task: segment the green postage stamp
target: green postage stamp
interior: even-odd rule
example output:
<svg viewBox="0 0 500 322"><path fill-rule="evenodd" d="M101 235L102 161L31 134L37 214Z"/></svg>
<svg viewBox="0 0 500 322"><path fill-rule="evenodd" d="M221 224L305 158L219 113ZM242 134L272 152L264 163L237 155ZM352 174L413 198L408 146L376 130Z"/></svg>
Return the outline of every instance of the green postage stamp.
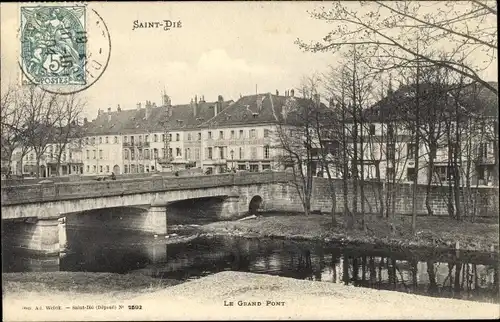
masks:
<svg viewBox="0 0 500 322"><path fill-rule="evenodd" d="M86 85L85 67L86 63L86 50L87 38L86 34L85 7L78 6L74 7L62 6L39 6L37 7L21 7L21 16L20 39L21 42L20 61L23 74L22 83L27 84L50 85Z"/></svg>

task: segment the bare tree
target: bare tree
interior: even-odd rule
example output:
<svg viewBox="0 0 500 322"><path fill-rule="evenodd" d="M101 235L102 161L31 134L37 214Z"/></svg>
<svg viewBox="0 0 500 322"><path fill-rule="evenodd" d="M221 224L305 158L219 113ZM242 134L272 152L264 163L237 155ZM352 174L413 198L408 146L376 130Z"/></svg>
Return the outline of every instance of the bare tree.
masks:
<svg viewBox="0 0 500 322"><path fill-rule="evenodd" d="M282 115L276 127L276 132L279 150L281 151L279 162L291 169L294 178L291 183L296 189L304 209L305 215L309 215L311 211L311 203L313 184L313 176L315 161L317 161L317 155L315 145L314 120L314 103L313 98L317 96L318 79L314 77L306 78L302 81L303 86L297 91L302 92L303 98L290 97L283 108Z"/></svg>
<svg viewBox="0 0 500 322"><path fill-rule="evenodd" d="M46 151L48 145L54 141L54 129L61 116L61 106L59 98L56 94L51 94L34 86L26 86L21 93L20 103L25 113L25 128L24 133L26 145L34 151L36 159L36 176L40 178L40 165Z"/></svg>
<svg viewBox="0 0 500 322"><path fill-rule="evenodd" d="M10 85L2 94L0 100L1 116L0 120L1 124L0 128L1 130L1 155L2 163L6 163L8 166L7 172L10 176L12 157L15 149L22 145L23 135L23 122L24 114L21 108L18 104L18 93L17 89Z"/></svg>
<svg viewBox="0 0 500 322"><path fill-rule="evenodd" d="M56 172L60 176L61 159L67 148L70 150L81 149L81 140L84 134L83 127L79 124L79 120L81 117L85 103L77 94L72 94L61 98L60 99L61 108L57 112L61 114L56 117L54 132L54 141L56 148Z"/></svg>
<svg viewBox="0 0 500 322"><path fill-rule="evenodd" d="M480 76L479 72L485 69L497 58L497 29L496 25L497 15L496 3L492 1L431 2L407 1L387 2L383 1L353 2L335 1L330 9L323 8L310 12L312 17L332 24L333 30L323 37L322 41L307 43L299 39L295 42L303 49L314 52L327 51L337 52L347 46L358 45L362 48L363 60L376 71L396 69L419 60L435 66L439 66L462 75L466 78L481 84L498 95L498 90ZM421 50L417 52L413 46L413 36L416 32L420 35ZM446 48L446 55L436 55L432 50L440 47ZM487 58L478 60L477 54L482 54Z"/></svg>

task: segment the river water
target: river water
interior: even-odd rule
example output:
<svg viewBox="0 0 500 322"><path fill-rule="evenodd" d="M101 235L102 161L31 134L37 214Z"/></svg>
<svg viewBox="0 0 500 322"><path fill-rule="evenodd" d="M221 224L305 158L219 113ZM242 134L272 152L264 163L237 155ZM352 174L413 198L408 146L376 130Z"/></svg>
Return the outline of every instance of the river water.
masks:
<svg viewBox="0 0 500 322"><path fill-rule="evenodd" d="M201 237L187 242L168 244L168 240L148 235L132 234L128 232L101 232L95 229L67 229L67 251L64 256L36 257L7 249L3 249L3 272L50 271L76 271L144 274L158 278L166 278L186 281L222 271L229 270L268 274L308 280L348 284L357 286L398 291L432 296L454 298L486 302L498 302L498 258L492 258L485 254L461 254L457 257L455 253L397 252L370 248L308 242L272 239L249 239L238 237ZM176 230L179 234L190 235L195 228L186 229L186 225L169 226L169 231Z"/></svg>

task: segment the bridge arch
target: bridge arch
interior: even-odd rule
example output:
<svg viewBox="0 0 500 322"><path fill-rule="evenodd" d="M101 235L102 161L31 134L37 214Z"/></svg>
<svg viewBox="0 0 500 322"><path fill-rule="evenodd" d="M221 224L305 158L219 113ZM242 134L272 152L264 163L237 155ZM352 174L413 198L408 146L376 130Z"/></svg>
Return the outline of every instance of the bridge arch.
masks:
<svg viewBox="0 0 500 322"><path fill-rule="evenodd" d="M258 211L261 207L263 202L263 198L259 195L256 195L251 198L248 208L249 215L258 214Z"/></svg>

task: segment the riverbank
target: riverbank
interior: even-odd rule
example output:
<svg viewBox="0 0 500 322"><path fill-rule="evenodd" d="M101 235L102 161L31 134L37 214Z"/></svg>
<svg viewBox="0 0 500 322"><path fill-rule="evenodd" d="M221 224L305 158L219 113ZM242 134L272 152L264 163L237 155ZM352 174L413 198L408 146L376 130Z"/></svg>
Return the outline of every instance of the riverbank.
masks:
<svg viewBox="0 0 500 322"><path fill-rule="evenodd" d="M345 222L341 216L336 217L337 225L333 227L331 216L314 214L307 217L298 213L288 215L266 215L251 219L240 221L232 221L216 222L200 226L199 229L205 233L216 235L226 235L248 237L265 237L315 241L369 244L394 248L411 248L422 247L446 249L455 249L457 245L461 250L497 253L499 248L499 225L495 218L474 222L460 222L444 217L417 217L417 233L414 237L411 231L411 216L396 216L389 221L373 216L367 216L367 231L365 232L359 229L361 216L356 218L356 228L347 231Z"/></svg>
<svg viewBox="0 0 500 322"><path fill-rule="evenodd" d="M430 319L469 319L498 318L500 314L498 304L492 304L450 299L435 298L388 291L381 291L332 283L308 281L275 276L230 271L215 274L192 281L152 292L144 293L125 300L120 297L111 297L106 294L98 293L75 297L68 291L38 292L22 293L23 297L15 297L9 292L4 293L4 319L10 321L50 320L54 321L87 320L162 320L195 319L213 320L218 319L298 319L407 319L411 318ZM60 310L47 310L46 305L62 306ZM35 311L37 305L42 310ZM92 307L84 309L87 305Z"/></svg>
<svg viewBox="0 0 500 322"><path fill-rule="evenodd" d="M155 278L138 274L95 273L85 272L29 272L25 273L2 273L2 294L7 294L14 298L26 296L26 294L49 294L61 292L67 292L69 296L80 296L102 294L112 297L129 298L145 292L152 292L181 283L181 281Z"/></svg>

